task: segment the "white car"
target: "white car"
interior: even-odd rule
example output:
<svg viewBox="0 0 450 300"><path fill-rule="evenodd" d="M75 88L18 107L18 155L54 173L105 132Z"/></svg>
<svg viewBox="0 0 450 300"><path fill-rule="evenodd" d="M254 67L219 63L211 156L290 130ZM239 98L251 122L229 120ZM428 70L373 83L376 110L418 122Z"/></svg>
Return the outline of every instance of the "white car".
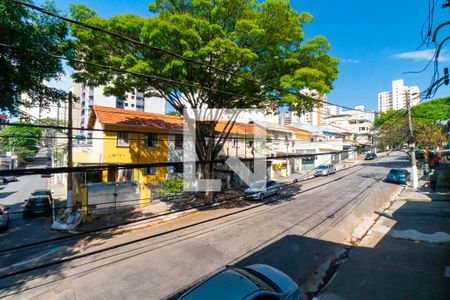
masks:
<svg viewBox="0 0 450 300"><path fill-rule="evenodd" d="M3 205L0 204L0 227L1 229L5 229L8 227L9 219L8 209Z"/></svg>
<svg viewBox="0 0 450 300"><path fill-rule="evenodd" d="M336 168L334 165L330 164L326 164L322 165L317 168L315 173L314 176L324 176L329 175L335 173L336 173Z"/></svg>

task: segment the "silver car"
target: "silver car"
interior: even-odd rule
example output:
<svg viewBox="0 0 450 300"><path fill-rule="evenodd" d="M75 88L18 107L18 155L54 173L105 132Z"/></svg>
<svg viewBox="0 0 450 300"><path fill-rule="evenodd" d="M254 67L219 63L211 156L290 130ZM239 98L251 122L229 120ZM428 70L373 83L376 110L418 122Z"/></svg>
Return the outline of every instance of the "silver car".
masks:
<svg viewBox="0 0 450 300"><path fill-rule="evenodd" d="M315 176L324 176L329 175L335 173L336 173L336 169L334 165L330 164L326 164L318 167L314 175Z"/></svg>
<svg viewBox="0 0 450 300"><path fill-rule="evenodd" d="M213 299L217 300L256 299L266 299L297 300L302 298L297 284L288 276L279 270L268 265L260 264L255 264L241 268L228 268L210 277L198 284L182 295L179 299L186 300Z"/></svg>
<svg viewBox="0 0 450 300"><path fill-rule="evenodd" d="M0 204L0 227L1 229L5 229L8 227L9 221L9 217L8 210L5 206Z"/></svg>
<svg viewBox="0 0 450 300"><path fill-rule="evenodd" d="M281 193L281 185L275 181L273 180L264 181L266 180L263 181L258 181L254 182L251 186L244 191L246 200L247 199L254 200L263 200L265 197L277 194L277 195Z"/></svg>

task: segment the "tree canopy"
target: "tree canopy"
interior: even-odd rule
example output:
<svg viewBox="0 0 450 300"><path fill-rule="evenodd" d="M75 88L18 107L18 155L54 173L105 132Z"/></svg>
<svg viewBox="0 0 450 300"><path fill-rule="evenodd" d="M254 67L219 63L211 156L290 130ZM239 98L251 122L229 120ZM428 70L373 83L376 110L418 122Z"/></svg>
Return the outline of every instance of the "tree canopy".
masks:
<svg viewBox="0 0 450 300"><path fill-rule="evenodd" d="M9 125L0 131L0 140L3 146L3 151L15 151L18 155L20 161L22 162L25 158L36 155L38 149L38 145L40 140L42 136L42 129L37 127L19 126ZM15 124L32 124L27 122L18 122Z"/></svg>
<svg viewBox="0 0 450 300"><path fill-rule="evenodd" d="M75 64L75 80L97 85L108 84L107 92L119 96L135 88L167 98L176 111L181 113L184 107L244 108L269 107L275 109L284 104L294 111L311 110L315 103L308 98L280 92L269 87L242 79L246 77L295 91L305 88L313 89L322 94L328 92L337 76L338 60L327 54L330 44L323 36L304 41L303 24L313 21L310 13L299 13L291 8L288 0L268 0L259 4L256 0L239 1L235 0L179 1L157 0L148 7L156 16L149 18L128 14L114 16L108 19L103 19L85 5L75 5L71 7L72 15L77 19L131 37L144 43L177 53L196 61L204 62L215 69L192 63L166 53L155 51L108 36L103 33L76 26L72 28L77 44L77 53L84 59L144 74L156 74L178 81L199 84L210 89L188 86L171 82L139 79L130 75L119 75L92 67ZM213 90L222 90L233 94L217 92ZM221 73L218 68L230 73Z"/></svg>
<svg viewBox="0 0 450 300"><path fill-rule="evenodd" d="M96 67L73 63L75 80L90 85L109 85L105 90L108 94L119 96L136 88L154 96L165 97L171 106L180 114L187 108L262 108L274 111L285 104L291 111L300 113L311 110L316 104L315 100L305 96L287 93L272 87L279 87L294 92L307 88L316 90L321 95L331 90L333 81L337 78L338 60L328 54L330 45L325 37L319 36L305 41L303 25L312 22L313 18L310 13L299 13L291 7L288 0L267 0L263 2L252 0L204 0L200 1L180 0L156 0L148 7L155 16L148 18L130 14L117 15L107 19L102 18L85 5L71 5L71 14L76 19L130 37L152 47L157 47L208 65L197 64L163 51L154 50L110 36L101 32L74 25L71 30L75 40L78 58L142 74L157 75L174 80L170 82L114 73ZM216 156L223 140L214 145L214 140L210 139L206 142L203 136L212 136L215 122L207 124L206 130L198 130L197 153L200 159L210 159ZM194 83L189 86L181 83ZM250 81L243 78L249 78L256 81Z"/></svg>
<svg viewBox="0 0 450 300"><path fill-rule="evenodd" d="M418 148L428 150L444 146L447 141L447 136L443 125L436 123L436 121L443 120L447 120L450 116L450 97L446 97L427 101L411 108L411 116L413 124L414 142ZM396 148L405 145L408 141L409 132L408 125L406 118L406 109L399 111L390 111L381 114L375 119L374 127L379 128L381 133L378 138L378 142L380 146L388 146L392 148Z"/></svg>
<svg viewBox="0 0 450 300"><path fill-rule="evenodd" d="M52 79L57 79L64 74L62 63L60 59L50 57L0 46L0 110L6 110L14 114L21 103L26 106L37 105L47 107L50 103L64 99L65 92L46 86L43 82ZM53 53L59 55L66 54L70 47L70 41L66 39L68 32L68 26L63 22L58 20L30 10L21 5L9 0L0 1L0 34L2 43L22 49ZM55 10L53 2L47 2L46 9ZM28 96L22 100L23 93Z"/></svg>

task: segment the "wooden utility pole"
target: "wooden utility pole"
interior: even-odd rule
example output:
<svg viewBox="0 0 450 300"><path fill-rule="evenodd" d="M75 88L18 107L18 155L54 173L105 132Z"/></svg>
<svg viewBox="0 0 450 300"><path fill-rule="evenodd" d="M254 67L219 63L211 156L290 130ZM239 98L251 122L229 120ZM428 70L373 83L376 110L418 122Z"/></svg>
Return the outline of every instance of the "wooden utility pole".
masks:
<svg viewBox="0 0 450 300"><path fill-rule="evenodd" d="M411 116L411 110L410 99L409 96L406 100L407 117L408 119L409 133L408 144L411 157L412 171L413 189L417 189L418 187L418 174L416 162L415 148L414 139L413 128Z"/></svg>
<svg viewBox="0 0 450 300"><path fill-rule="evenodd" d="M72 126L73 128L72 115L72 92L69 92L68 99L68 141L67 145L68 149L68 165L69 171L73 166L73 158L72 154L73 142L73 131ZM67 207L69 208L73 206L72 196L73 188L73 175L71 171L68 172L67 183Z"/></svg>

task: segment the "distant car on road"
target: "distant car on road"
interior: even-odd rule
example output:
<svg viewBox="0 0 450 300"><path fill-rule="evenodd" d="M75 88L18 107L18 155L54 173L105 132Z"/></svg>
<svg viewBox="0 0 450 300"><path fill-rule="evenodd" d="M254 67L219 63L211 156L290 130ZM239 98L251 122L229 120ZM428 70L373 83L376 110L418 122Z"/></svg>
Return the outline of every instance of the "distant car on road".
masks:
<svg viewBox="0 0 450 300"><path fill-rule="evenodd" d="M335 173L336 173L336 169L334 165L330 164L326 164L318 167L314 175L315 176L324 176L329 175Z"/></svg>
<svg viewBox="0 0 450 300"><path fill-rule="evenodd" d="M48 178L52 176L50 173L45 173L41 174L41 177ZM51 167L47 166L46 168L47 170L51 169Z"/></svg>
<svg viewBox="0 0 450 300"><path fill-rule="evenodd" d="M367 153L364 159L367 160L372 160L378 157L377 156L375 153Z"/></svg>
<svg viewBox="0 0 450 300"><path fill-rule="evenodd" d="M263 181L257 181L244 191L246 200L247 199L254 200L263 200L265 197L281 193L281 185L275 181L273 180L264 181L266 180Z"/></svg>
<svg viewBox="0 0 450 300"><path fill-rule="evenodd" d="M0 229L5 229L7 228L9 223L9 219L8 208L7 209L4 205L0 204Z"/></svg>
<svg viewBox="0 0 450 300"><path fill-rule="evenodd" d="M397 169L391 169L387 176L386 181L389 182L394 183L407 184L407 183L410 179L410 173L405 169L395 168Z"/></svg>
<svg viewBox="0 0 450 300"><path fill-rule="evenodd" d="M53 201L52 194L50 190L46 189L38 189L34 190L31 194L31 196L40 196L42 195L47 196L49 197L51 201Z"/></svg>
<svg viewBox="0 0 450 300"><path fill-rule="evenodd" d="M210 277L196 285L180 297L179 300L190 300L207 299L226 300L243 299L247 300L252 299L264 299L273 300L277 299L284 300L297 300L301 299L300 291L296 283L288 276L279 270L268 265L260 264L256 264L241 268L235 268L229 267L222 271Z"/></svg>
<svg viewBox="0 0 450 300"><path fill-rule="evenodd" d="M31 196L29 199L25 200L25 207L23 211L23 218L30 217L28 216L35 215L49 215L51 212L51 201L49 196L47 195L40 195L38 196Z"/></svg>
<svg viewBox="0 0 450 300"><path fill-rule="evenodd" d="M3 179L3 183L6 184L10 182L13 182L18 181L17 177L15 176L4 176Z"/></svg>

